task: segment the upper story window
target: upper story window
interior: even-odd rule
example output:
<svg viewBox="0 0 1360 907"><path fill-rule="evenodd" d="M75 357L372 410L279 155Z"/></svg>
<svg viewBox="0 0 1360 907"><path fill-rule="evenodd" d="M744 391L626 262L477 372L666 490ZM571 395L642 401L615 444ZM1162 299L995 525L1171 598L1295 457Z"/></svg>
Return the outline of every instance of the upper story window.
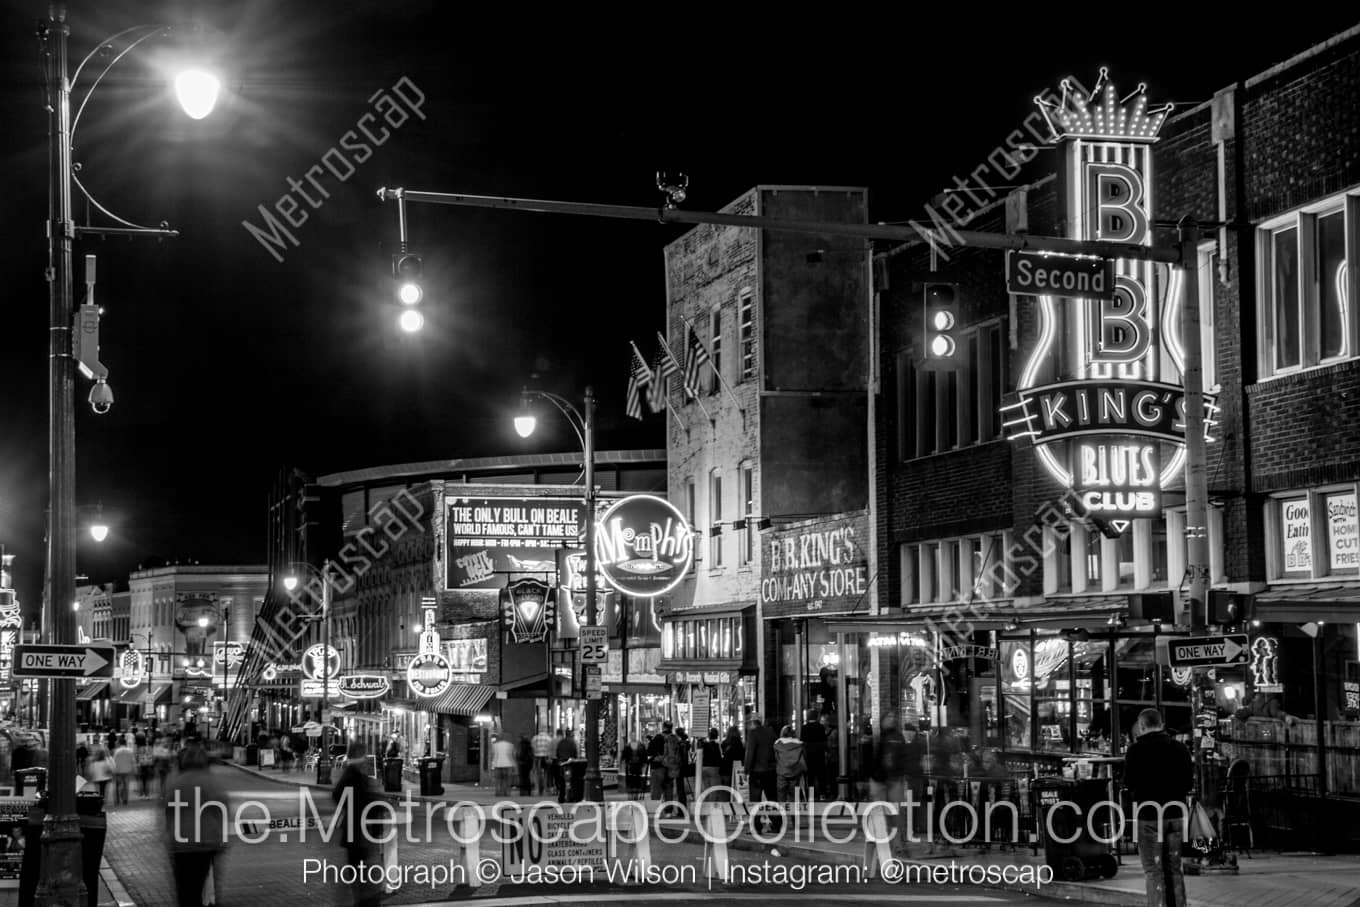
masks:
<svg viewBox="0 0 1360 907"><path fill-rule="evenodd" d="M711 342L711 377L709 389L709 394L717 394L720 390L721 386L719 377L723 366L722 356L723 352L723 340L721 310L718 306L711 309L709 322Z"/></svg>
<svg viewBox="0 0 1360 907"><path fill-rule="evenodd" d="M1348 252L1347 221L1353 238L1360 224L1360 196L1341 196L1264 223L1258 232L1260 319L1262 329L1258 350L1262 378L1355 357L1357 321L1349 290Z"/></svg>
<svg viewBox="0 0 1360 907"><path fill-rule="evenodd" d="M900 460L907 460L995 440L1002 435L1001 405L1006 386L1006 340L1001 321L993 321L973 328L960 336L961 362L955 369L924 368L908 350L901 352L897 358L898 445Z"/></svg>
<svg viewBox="0 0 1360 907"><path fill-rule="evenodd" d="M753 295L751 289L743 289L739 297L738 315L741 380L745 381L754 378L756 374L756 337L755 333Z"/></svg>
<svg viewBox="0 0 1360 907"><path fill-rule="evenodd" d="M901 572L901 601L905 604L919 604L979 601L1006 597L1011 591L1012 565L1009 560L1010 548L1008 531L928 541L901 545L899 549Z"/></svg>
<svg viewBox="0 0 1360 907"><path fill-rule="evenodd" d="M1350 484L1279 495L1266 504L1267 558L1268 577L1272 580L1313 580L1325 577L1360 577L1360 525L1357 521L1357 492L1356 485Z"/></svg>
<svg viewBox="0 0 1360 907"><path fill-rule="evenodd" d="M755 522L756 524L754 465L745 462L740 469L740 495L741 515L746 521L744 530L740 533L739 565L749 565L754 559Z"/></svg>

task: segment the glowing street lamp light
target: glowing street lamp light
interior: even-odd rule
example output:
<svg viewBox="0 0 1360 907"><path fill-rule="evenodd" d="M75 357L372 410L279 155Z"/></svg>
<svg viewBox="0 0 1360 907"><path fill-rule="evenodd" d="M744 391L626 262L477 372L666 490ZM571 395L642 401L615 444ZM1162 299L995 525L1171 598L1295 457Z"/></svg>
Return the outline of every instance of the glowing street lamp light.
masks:
<svg viewBox="0 0 1360 907"><path fill-rule="evenodd" d="M214 108L220 91L220 82L215 75L200 69L189 69L180 73L173 81L177 98L185 113L194 120L201 120L208 116Z"/></svg>
<svg viewBox="0 0 1360 907"><path fill-rule="evenodd" d="M283 578L283 583L285 590L290 592L295 591L299 583L298 577L294 574L290 573Z"/></svg>
<svg viewBox="0 0 1360 907"><path fill-rule="evenodd" d="M94 523L89 528L90 534L94 541L98 543L104 542L109 534L109 526L102 523Z"/></svg>

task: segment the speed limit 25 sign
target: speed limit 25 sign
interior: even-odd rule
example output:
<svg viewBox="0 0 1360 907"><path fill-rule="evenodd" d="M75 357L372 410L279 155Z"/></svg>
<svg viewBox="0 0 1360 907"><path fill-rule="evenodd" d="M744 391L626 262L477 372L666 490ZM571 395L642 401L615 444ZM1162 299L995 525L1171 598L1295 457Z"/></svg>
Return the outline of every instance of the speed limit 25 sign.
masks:
<svg viewBox="0 0 1360 907"><path fill-rule="evenodd" d="M607 662L608 652L607 627L590 627L579 627L581 654L581 660L583 664L602 664Z"/></svg>

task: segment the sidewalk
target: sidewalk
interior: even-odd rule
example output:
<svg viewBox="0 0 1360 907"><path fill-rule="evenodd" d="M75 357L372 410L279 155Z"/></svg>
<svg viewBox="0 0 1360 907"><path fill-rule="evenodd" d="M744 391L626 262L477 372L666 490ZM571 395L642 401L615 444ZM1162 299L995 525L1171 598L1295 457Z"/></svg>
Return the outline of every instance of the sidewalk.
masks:
<svg viewBox="0 0 1360 907"><path fill-rule="evenodd" d="M1185 883L1190 907L1280 907L1294 903L1330 907L1360 907L1360 856L1348 855L1284 854L1255 852L1252 858L1238 856L1239 872L1186 876ZM1125 855L1114 879L1082 882L1055 881L1042 887L1001 884L993 887L1092 904L1140 907L1146 903L1143 874L1137 855ZM982 851L974 847L935 847L924 842L912 844L908 865L941 867L1000 866L1043 864L1042 852L1037 858L1028 845L1015 849ZM788 840L775 846L781 857L817 863L863 863L866 857L863 838L842 845L824 839L818 820L815 840L807 841L809 823L804 813L798 827L803 840ZM416 801L468 802L488 805L503 799L479 785L445 784L443 796L419 797L418 785L407 780L402 791ZM232 764L232 768L264 780L287 785L329 789L314 783L314 777L298 772L286 774ZM754 840L748 830L729 845L734 850L771 853L771 846ZM849 821L832 821L832 834L844 838ZM606 802L625 802L630 798L612 790L606 793ZM669 833L678 832L683 823L675 820L662 820ZM686 838L692 843L703 844L701 836L691 829ZM512 797L516 801L535 802L542 798ZM657 801L642 800L650 813Z"/></svg>
<svg viewBox="0 0 1360 907"><path fill-rule="evenodd" d="M99 907L136 907L112 870L107 859L102 859L100 869L98 902ZM17 907L20 900L20 891L17 885L11 888L0 888L0 907Z"/></svg>

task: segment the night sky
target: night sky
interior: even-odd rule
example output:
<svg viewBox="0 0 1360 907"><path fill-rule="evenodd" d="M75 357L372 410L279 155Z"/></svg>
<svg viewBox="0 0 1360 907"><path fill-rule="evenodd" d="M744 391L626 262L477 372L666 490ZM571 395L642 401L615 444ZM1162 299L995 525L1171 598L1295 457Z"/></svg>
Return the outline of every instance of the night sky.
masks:
<svg viewBox="0 0 1360 907"><path fill-rule="evenodd" d="M1355 23L1344 12L1318 9L1250 29L1207 8L1139 24L1139 7L1088 8L1075 22L990 18L973 5L952 4L921 18L838 4L815 13L770 5L767 17L681 4L595 17L506 5L504 17L454 2L299 3L274 1L177 3L72 2L71 70L99 39L136 23L204 23L227 93L209 120L185 118L156 70L179 46L150 41L113 67L74 134L81 181L113 213L145 225L167 221L183 234L178 240L86 240L77 245L77 303L84 291L83 254L98 254L103 353L117 401L108 416L92 415L79 379L77 503L102 506L114 532L101 548L80 535L79 568L96 580L118 579L153 557L214 563L264 562L266 494L282 464L314 473L448 457L575 449L564 423L526 444L509 427L519 388L536 372L541 387L577 398L588 383L598 390L600 449L665 445L661 415L637 423L622 415L630 338L650 357L665 313L661 248L685 228L642 222L412 205L412 247L424 255L427 328L412 340L397 332L389 273L397 235L397 207L376 200L378 186L655 206L657 169L689 174L688 208L713 211L756 183L869 186L874 221L919 219L924 202L979 165L1032 110L1031 97L1070 73L1090 85L1103 63L1124 94L1146 79L1151 102L1189 107ZM46 3L6 3L3 34L0 376L0 540L15 556L19 597L35 610L40 598L47 482L46 122L35 28ZM300 179L404 78L425 96L419 112L395 129L343 182L324 169L305 220L279 262L244 229ZM76 220L86 223L84 198L75 195Z"/></svg>

